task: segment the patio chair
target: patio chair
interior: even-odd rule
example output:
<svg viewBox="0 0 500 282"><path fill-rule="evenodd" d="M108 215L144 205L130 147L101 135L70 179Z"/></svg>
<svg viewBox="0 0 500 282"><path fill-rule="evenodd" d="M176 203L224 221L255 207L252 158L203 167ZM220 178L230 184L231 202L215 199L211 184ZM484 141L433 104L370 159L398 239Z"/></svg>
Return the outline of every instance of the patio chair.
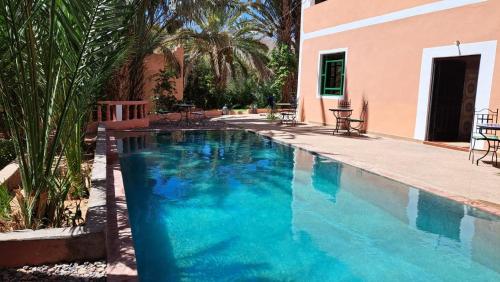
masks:
<svg viewBox="0 0 500 282"><path fill-rule="evenodd" d="M336 119L336 124L334 132L333 130L333 135L334 135L340 131L338 130L347 130L347 133L350 134L350 130L349 119L351 117L352 111L352 109L351 111L339 112L336 115L334 111L334 115ZM340 109L351 109L351 102L350 100L338 100L338 103L337 108Z"/></svg>
<svg viewBox="0 0 500 282"><path fill-rule="evenodd" d="M493 142L492 149L492 163L494 158L498 159L497 158L497 152L500 146L500 138L497 134L497 130L485 130L482 135L479 131L478 127L475 126L471 134L471 139L469 153L469 161L472 157L472 163L474 163L474 151L481 150L475 148L477 141L486 141ZM498 123L499 109L494 110L490 109L481 109L483 110L476 111L474 117L474 125L481 124Z"/></svg>
<svg viewBox="0 0 500 282"><path fill-rule="evenodd" d="M290 101L290 106L285 109L280 110L281 120L283 124L288 123L289 123L293 126L297 125L296 124L296 115L297 105L295 101L295 100L292 99L291 103Z"/></svg>
<svg viewBox="0 0 500 282"><path fill-rule="evenodd" d="M368 102L364 102L363 104L361 113L359 118L353 118L349 117L347 118L348 124L350 130L354 130L358 132L358 134L361 134L366 129L364 128L367 118Z"/></svg>
<svg viewBox="0 0 500 282"><path fill-rule="evenodd" d="M169 116L169 114L177 113L176 111L160 109L156 111L157 114L164 115L164 116L163 120L166 121L170 121L168 122L172 121Z"/></svg>
<svg viewBox="0 0 500 282"><path fill-rule="evenodd" d="M194 121L198 121L201 124L205 123L208 119L208 118L205 111L201 108L194 108L190 113L190 114L193 118Z"/></svg>

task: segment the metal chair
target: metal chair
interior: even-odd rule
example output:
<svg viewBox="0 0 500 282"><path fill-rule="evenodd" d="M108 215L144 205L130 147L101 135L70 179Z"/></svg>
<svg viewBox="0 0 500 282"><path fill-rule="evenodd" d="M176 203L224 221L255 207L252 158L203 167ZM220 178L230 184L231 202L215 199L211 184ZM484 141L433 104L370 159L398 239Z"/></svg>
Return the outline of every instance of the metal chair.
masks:
<svg viewBox="0 0 500 282"><path fill-rule="evenodd" d="M368 102L364 102L363 104L361 113L359 118L350 118L352 117L347 118L350 129L357 131L358 133L359 134L366 129L363 128L366 122L367 116L368 106ZM352 125L353 123L357 125L354 126Z"/></svg>
<svg viewBox="0 0 500 282"><path fill-rule="evenodd" d="M195 122L198 121L202 126L208 119L208 118L204 109L200 108L194 108L190 113L190 114Z"/></svg>
<svg viewBox="0 0 500 282"><path fill-rule="evenodd" d="M499 148L500 137L496 135L498 134L496 130L486 130L481 135L477 126L475 126L471 134L471 139L469 153L469 159L470 161L472 156L472 163L474 163L474 151L479 150L475 148L476 141L486 141L493 142L493 145L492 163L494 158L497 160L497 151ZM481 109L483 110L476 111L474 117L474 125L481 124L498 123L499 109L494 110L488 109Z"/></svg>
<svg viewBox="0 0 500 282"><path fill-rule="evenodd" d="M350 128L349 119L352 113L352 110L348 111L340 112L332 111L336 119L335 128L331 134L335 135L335 133L339 133L340 130L346 130L349 135L350 133ZM340 109L344 109L348 110L351 109L351 101L349 100L338 100L338 103L337 108Z"/></svg>
<svg viewBox="0 0 500 282"><path fill-rule="evenodd" d="M297 122L296 120L296 116L297 104L295 100L296 99L292 99L289 107L280 111L281 119L282 123L289 123L293 126L295 126Z"/></svg>

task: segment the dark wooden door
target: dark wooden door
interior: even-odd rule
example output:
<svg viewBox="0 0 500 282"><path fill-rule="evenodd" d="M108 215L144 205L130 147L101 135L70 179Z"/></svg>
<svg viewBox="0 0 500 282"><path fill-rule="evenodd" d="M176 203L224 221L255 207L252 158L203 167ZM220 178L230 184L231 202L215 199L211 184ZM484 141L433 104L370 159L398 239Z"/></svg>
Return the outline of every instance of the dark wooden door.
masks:
<svg viewBox="0 0 500 282"><path fill-rule="evenodd" d="M431 113L429 123L428 140L433 141L456 141L459 134L460 118L464 87L465 72L466 68L466 63L462 61L449 59L435 60L433 86L431 98Z"/></svg>

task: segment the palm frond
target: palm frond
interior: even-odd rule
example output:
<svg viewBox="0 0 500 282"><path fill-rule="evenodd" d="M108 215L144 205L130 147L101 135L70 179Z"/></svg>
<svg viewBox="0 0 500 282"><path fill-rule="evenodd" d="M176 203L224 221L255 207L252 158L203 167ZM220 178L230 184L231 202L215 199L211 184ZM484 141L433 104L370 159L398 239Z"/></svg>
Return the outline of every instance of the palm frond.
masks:
<svg viewBox="0 0 500 282"><path fill-rule="evenodd" d="M91 0L87 1L55 0L21 1L9 0L0 0L0 49L2 58L0 64L0 105L4 108L7 124L14 142L19 163L24 194L25 226L34 227L40 224L57 224L47 208L59 190L54 185L64 178L59 168L66 144L62 141L72 137L75 131L70 129L87 114L103 81L102 77L110 72L125 46L125 27L132 10L126 0Z"/></svg>

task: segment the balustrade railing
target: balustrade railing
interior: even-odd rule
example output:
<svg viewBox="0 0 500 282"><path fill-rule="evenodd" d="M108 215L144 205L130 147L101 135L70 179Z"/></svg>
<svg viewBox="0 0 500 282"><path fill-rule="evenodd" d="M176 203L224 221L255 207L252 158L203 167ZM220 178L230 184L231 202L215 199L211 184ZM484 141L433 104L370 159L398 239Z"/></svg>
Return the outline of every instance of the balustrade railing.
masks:
<svg viewBox="0 0 500 282"><path fill-rule="evenodd" d="M99 101L97 104L97 122L105 123L108 129L124 129L145 127L149 126L149 119L146 110L147 101Z"/></svg>

